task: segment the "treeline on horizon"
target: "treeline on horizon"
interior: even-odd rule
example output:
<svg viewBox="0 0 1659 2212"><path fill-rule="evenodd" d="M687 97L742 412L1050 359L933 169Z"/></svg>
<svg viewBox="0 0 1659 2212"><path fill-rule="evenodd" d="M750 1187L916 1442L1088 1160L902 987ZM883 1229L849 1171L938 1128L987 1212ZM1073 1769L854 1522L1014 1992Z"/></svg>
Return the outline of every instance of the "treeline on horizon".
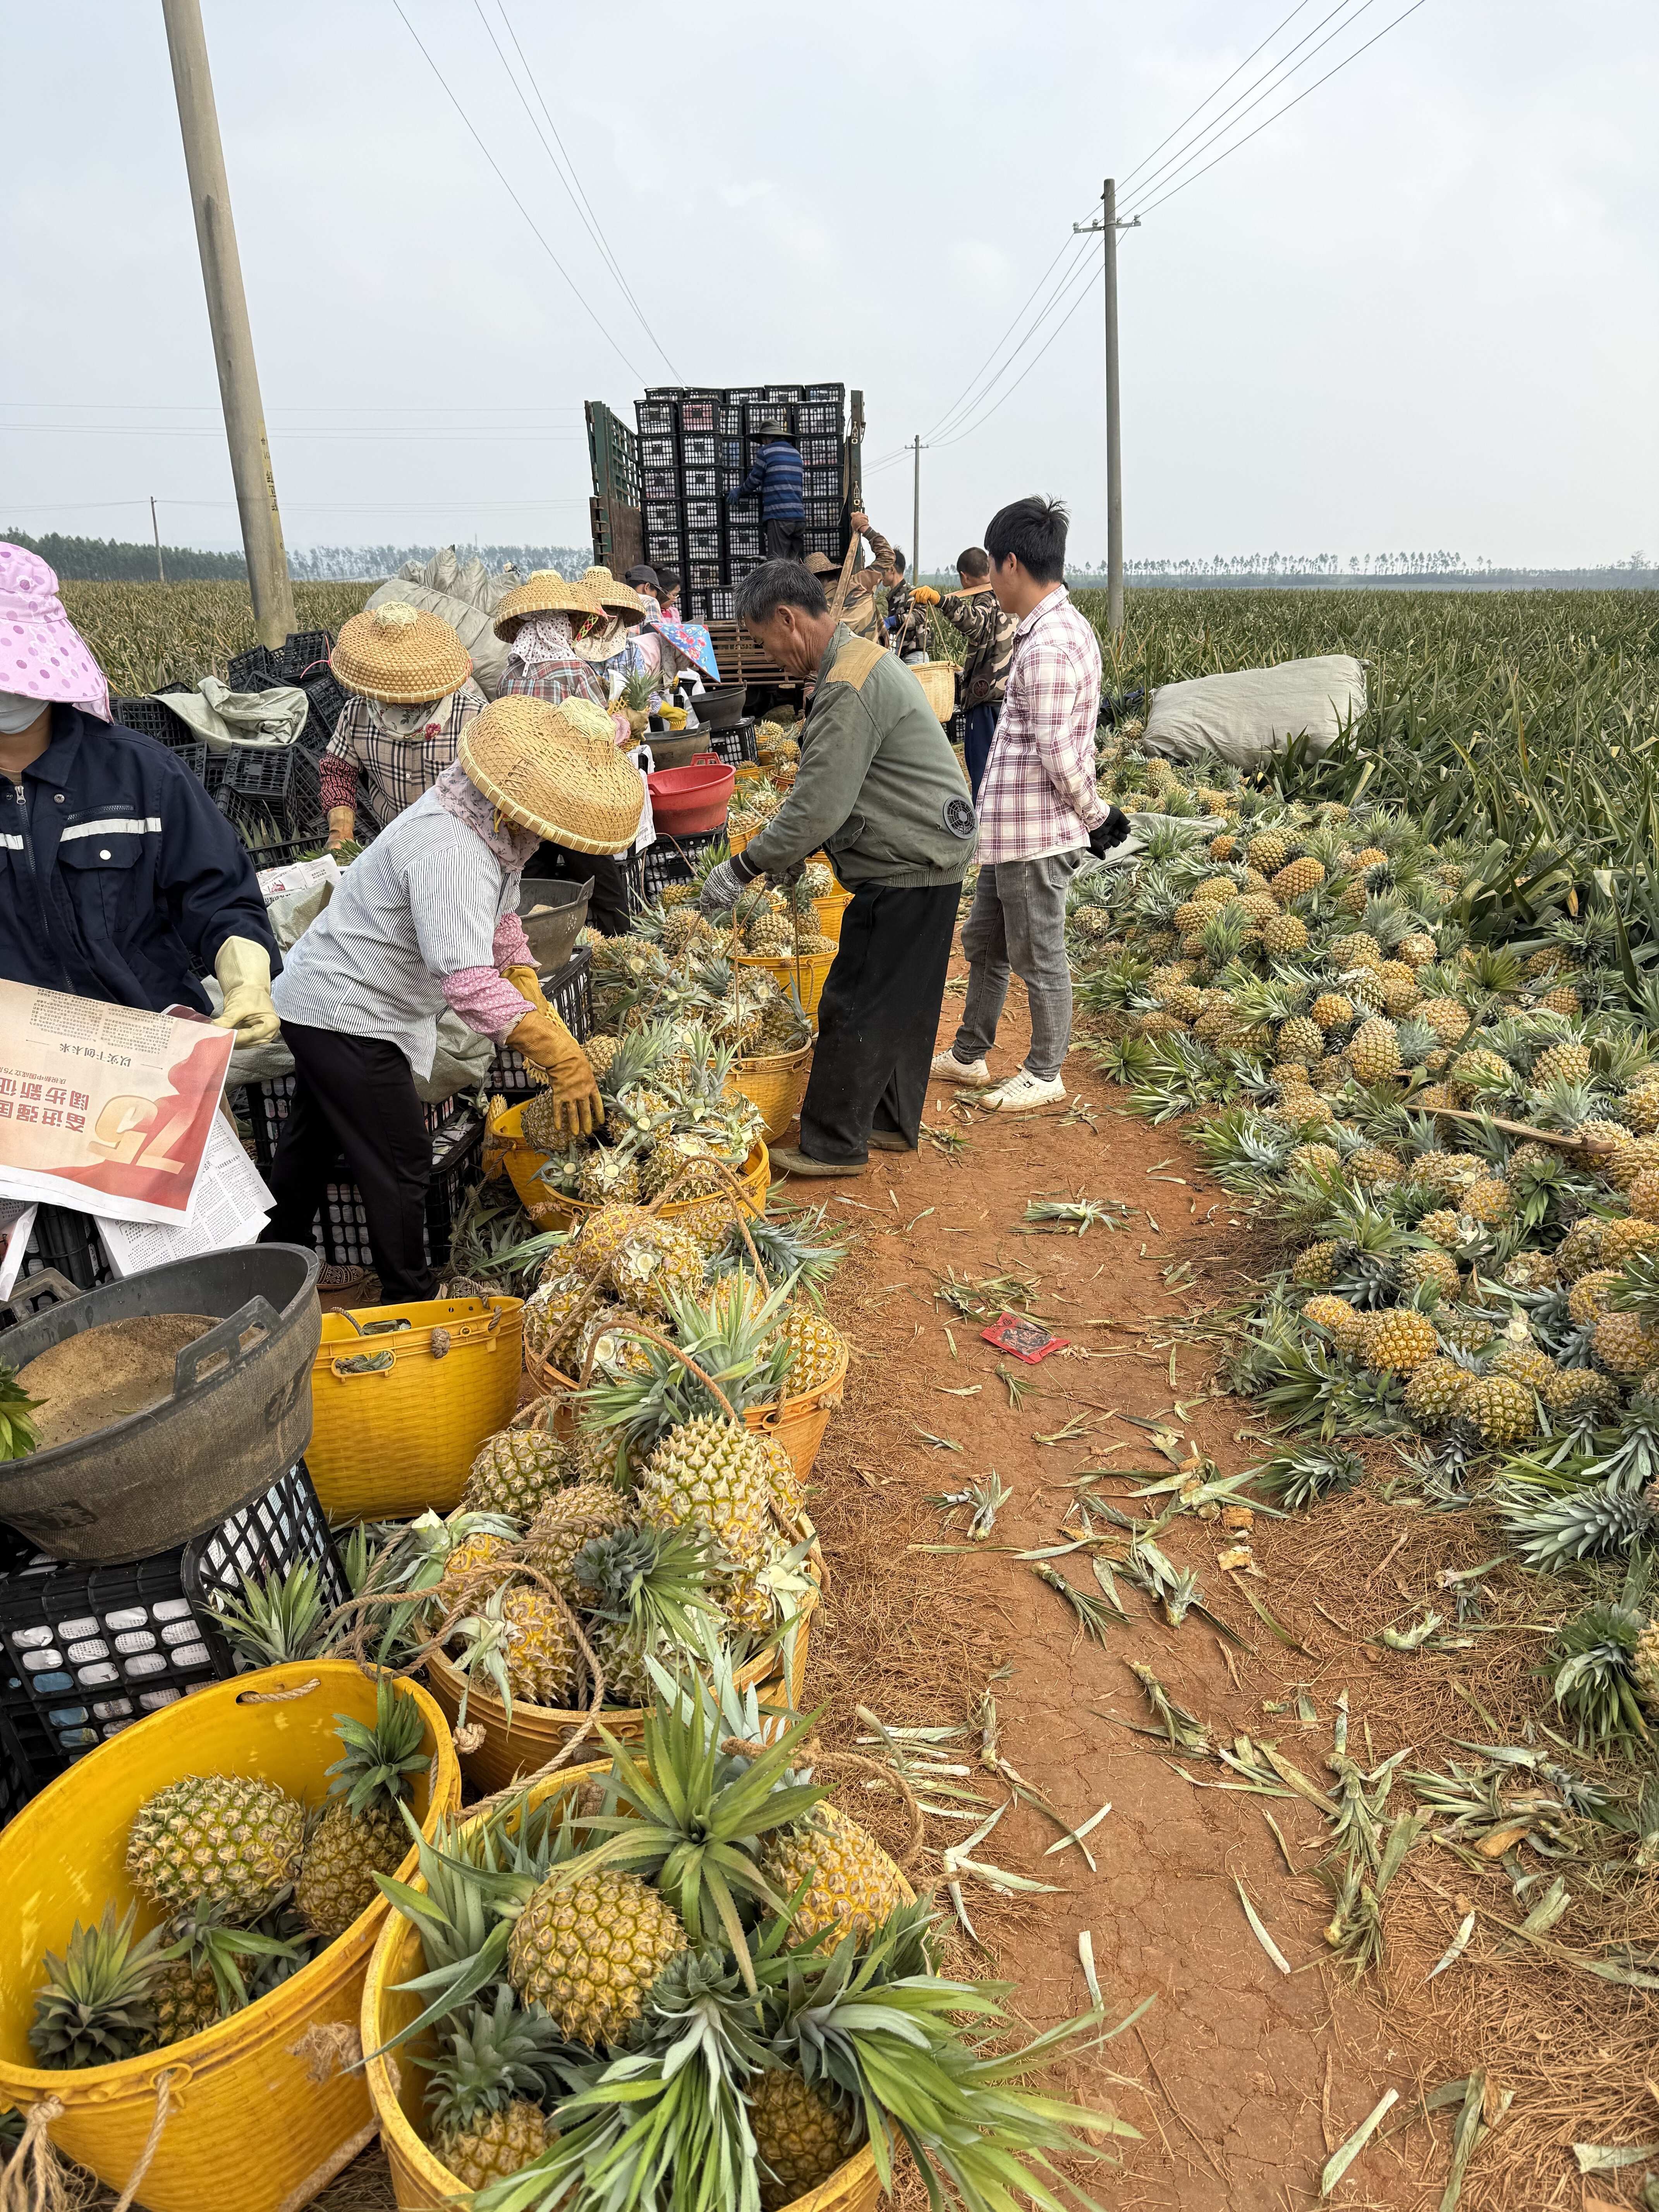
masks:
<svg viewBox="0 0 1659 2212"><path fill-rule="evenodd" d="M6 540L39 554L63 580L157 582L157 547L153 544L46 533L36 537L13 527L3 532ZM428 562L441 549L430 544L415 545L322 546L289 552L289 570L295 582L376 581L395 574L409 561ZM593 562L590 548L520 545L457 546L457 555L464 562L477 556L493 571L510 562L521 572L548 567L577 577ZM159 550L166 581L246 580L246 568L243 555L163 544Z"/></svg>

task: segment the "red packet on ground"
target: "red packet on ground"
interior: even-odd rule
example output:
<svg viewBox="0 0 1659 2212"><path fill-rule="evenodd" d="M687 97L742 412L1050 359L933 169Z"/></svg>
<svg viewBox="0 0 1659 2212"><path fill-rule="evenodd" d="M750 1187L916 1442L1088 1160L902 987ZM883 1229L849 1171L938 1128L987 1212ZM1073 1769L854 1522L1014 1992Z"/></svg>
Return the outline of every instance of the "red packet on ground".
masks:
<svg viewBox="0 0 1659 2212"><path fill-rule="evenodd" d="M1066 1347L1067 1341L1050 1334L1036 1322L1005 1310L995 1324L981 1332L983 1340L1028 1364L1036 1364L1053 1352Z"/></svg>

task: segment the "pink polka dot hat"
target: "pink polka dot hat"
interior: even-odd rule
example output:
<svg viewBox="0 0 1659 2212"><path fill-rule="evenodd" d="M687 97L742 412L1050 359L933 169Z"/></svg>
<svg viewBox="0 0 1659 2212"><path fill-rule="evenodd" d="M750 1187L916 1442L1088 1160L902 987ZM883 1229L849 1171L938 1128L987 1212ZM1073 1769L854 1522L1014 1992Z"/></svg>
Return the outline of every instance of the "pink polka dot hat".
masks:
<svg viewBox="0 0 1659 2212"><path fill-rule="evenodd" d="M58 595L58 577L38 555L10 543L0 540L0 690L46 702L68 702L107 722L110 714L107 683L88 646L70 620Z"/></svg>

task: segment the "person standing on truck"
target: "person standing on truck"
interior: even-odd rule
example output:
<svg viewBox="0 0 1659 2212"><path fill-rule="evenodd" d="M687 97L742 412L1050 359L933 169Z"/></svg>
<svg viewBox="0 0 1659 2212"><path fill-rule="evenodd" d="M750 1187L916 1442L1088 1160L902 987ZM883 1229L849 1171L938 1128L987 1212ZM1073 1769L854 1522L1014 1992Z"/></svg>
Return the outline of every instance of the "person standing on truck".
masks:
<svg viewBox="0 0 1659 2212"><path fill-rule="evenodd" d="M106 678L60 603L56 574L33 551L0 542L0 978L155 1013L178 1004L212 1015L212 1002L200 978L213 974L223 994L216 1024L233 1029L240 1045L270 1044L279 1033L270 986L280 961L253 866L236 831L183 761L158 740L112 721Z"/></svg>
<svg viewBox="0 0 1659 2212"><path fill-rule="evenodd" d="M817 672L797 775L777 816L744 848L710 871L699 900L704 915L726 917L757 876L783 882L821 847L853 895L817 1012L819 1029L796 1147L772 1150L775 1170L808 1178L859 1173L876 1151L916 1150L962 882L975 847L977 824L953 751L915 674L880 645L833 621L820 580L799 563L770 562L738 586L737 616L768 655L798 680Z"/></svg>
<svg viewBox="0 0 1659 2212"><path fill-rule="evenodd" d="M802 459L783 416L775 416L760 422L755 433L757 445L749 472L730 501L759 500L765 558L800 562L805 551L805 517Z"/></svg>
<svg viewBox="0 0 1659 2212"><path fill-rule="evenodd" d="M870 564L854 570L843 604L842 619L854 635L881 642L884 635L882 611L875 595L878 587L892 589L901 573L892 544L872 526L867 515L860 508L850 516L851 532L868 543L872 556ZM817 552L808 556L805 565L817 576L825 592L834 594L842 563Z"/></svg>
<svg viewBox="0 0 1659 2212"><path fill-rule="evenodd" d="M373 826L384 828L428 789L453 761L461 732L485 704L482 691L471 680L472 661L456 631L440 617L400 602L389 601L349 618L342 627L328 665L349 695L319 763L320 795L326 815L330 852L356 839L358 805L365 799Z"/></svg>
<svg viewBox="0 0 1659 2212"><path fill-rule="evenodd" d="M1017 619L1002 611L991 584L989 554L981 546L965 548L957 559L960 590L941 597L930 586L917 586L912 596L921 606L940 605L942 613L963 638L969 650L963 673L961 698L965 717L964 757L974 798L977 800L1003 701Z"/></svg>

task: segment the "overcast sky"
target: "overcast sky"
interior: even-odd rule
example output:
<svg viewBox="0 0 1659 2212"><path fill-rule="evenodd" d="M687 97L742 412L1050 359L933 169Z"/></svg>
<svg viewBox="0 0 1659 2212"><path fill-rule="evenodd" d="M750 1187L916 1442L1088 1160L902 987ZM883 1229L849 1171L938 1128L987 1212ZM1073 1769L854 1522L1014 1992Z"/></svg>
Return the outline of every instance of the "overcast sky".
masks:
<svg viewBox="0 0 1659 2212"><path fill-rule="evenodd" d="M978 386L1094 241L1070 237L1112 172L1148 214L1121 250L1126 538L1129 556L1444 548L1504 562L1581 564L1658 550L1659 6L1647 0L1425 0L1394 28L1409 0L1308 0L1188 131L1239 102L1205 154L1159 178L1158 145L1282 23L1291 0L1042 0L1041 6L842 1L818 8L402 0L442 76L568 274L560 275L388 0L203 1L288 543L584 541L588 485L580 402L601 397L626 415L646 383L841 380L867 396L866 500L879 526L910 544L910 461L880 464L922 432L922 561L940 565L1008 498L1036 489L1073 501L1074 558L1104 556L1101 291L1066 292L1000 380ZM210 546L239 543L159 0L59 0L6 10L7 149L0 321L0 526L138 538L156 495L166 539ZM513 56L502 5L565 145L652 337L580 222L485 30ZM1206 176L1195 171L1381 29L1381 41ZM1278 54L1307 64L1277 92L1255 82Z"/></svg>

